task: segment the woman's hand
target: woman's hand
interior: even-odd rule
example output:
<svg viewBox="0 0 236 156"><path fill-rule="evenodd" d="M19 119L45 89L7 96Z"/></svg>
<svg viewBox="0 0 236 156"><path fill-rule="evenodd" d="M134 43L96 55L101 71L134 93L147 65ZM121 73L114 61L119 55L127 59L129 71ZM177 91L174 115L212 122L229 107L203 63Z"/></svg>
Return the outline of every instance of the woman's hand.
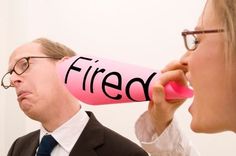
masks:
<svg viewBox="0 0 236 156"><path fill-rule="evenodd" d="M187 80L185 76L185 74L187 71L187 66L186 66L182 64L178 61L174 61L169 64L162 70L162 74L159 79L155 84L153 88L153 93L152 100L149 102L148 111L151 117L152 121L155 126L155 129L158 135L160 135L172 121L174 114L176 110L186 99L166 100L165 97L164 87L168 82L173 81L174 81L179 84L187 86Z"/></svg>

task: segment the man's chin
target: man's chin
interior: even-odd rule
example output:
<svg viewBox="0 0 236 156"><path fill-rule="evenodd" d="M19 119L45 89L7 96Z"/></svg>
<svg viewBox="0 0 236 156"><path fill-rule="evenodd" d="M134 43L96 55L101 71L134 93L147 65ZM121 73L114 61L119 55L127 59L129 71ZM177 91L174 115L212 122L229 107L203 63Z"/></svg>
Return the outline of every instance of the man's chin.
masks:
<svg viewBox="0 0 236 156"><path fill-rule="evenodd" d="M28 111L29 113L32 108L32 105L28 102L25 100L21 100L23 101L19 102L20 107L22 111L23 111L26 115Z"/></svg>

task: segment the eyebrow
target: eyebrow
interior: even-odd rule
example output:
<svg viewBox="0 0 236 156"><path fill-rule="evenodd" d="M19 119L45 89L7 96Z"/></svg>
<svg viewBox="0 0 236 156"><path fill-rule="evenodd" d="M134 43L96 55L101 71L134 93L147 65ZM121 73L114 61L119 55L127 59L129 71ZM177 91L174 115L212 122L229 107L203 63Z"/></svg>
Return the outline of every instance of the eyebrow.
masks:
<svg viewBox="0 0 236 156"><path fill-rule="evenodd" d="M13 66L9 64L7 71L8 72L12 71L14 66L14 63Z"/></svg>
<svg viewBox="0 0 236 156"><path fill-rule="evenodd" d="M9 66L7 71L9 72L12 71L17 61L23 58L24 57L20 57L20 58L13 60L15 61L12 66L11 68L11 65Z"/></svg>
<svg viewBox="0 0 236 156"><path fill-rule="evenodd" d="M196 31L203 30L203 28L199 26L197 26L193 29Z"/></svg>
<svg viewBox="0 0 236 156"><path fill-rule="evenodd" d="M7 72L11 72L13 70L13 66L11 69L10 66L7 70Z"/></svg>

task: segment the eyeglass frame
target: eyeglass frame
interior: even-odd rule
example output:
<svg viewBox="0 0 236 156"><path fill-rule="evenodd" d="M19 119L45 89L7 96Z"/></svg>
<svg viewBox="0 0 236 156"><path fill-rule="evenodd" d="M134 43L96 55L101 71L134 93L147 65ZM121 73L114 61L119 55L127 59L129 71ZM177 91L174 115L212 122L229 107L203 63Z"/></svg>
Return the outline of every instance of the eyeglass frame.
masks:
<svg viewBox="0 0 236 156"><path fill-rule="evenodd" d="M4 85L4 81L3 81L6 76L6 75L10 74L10 76L13 72L17 74L17 75L21 75L26 72L30 65L29 60L32 58L42 58L57 59L62 59L58 57L44 56L29 56L27 57L23 57L17 60L12 69L6 73L4 75L1 80L1 86L5 89L7 89L14 86L11 85L7 86ZM22 60L23 59L25 59L27 63L27 67L20 73L15 70L15 68L18 62Z"/></svg>
<svg viewBox="0 0 236 156"><path fill-rule="evenodd" d="M196 34L200 34L215 33L219 33L224 32L224 29L215 29L203 30L189 31L186 29L180 34L182 35L184 40L184 44L187 50L192 51L194 51L197 47L198 43L199 45L199 40L197 39ZM193 44L197 45L193 48L192 49L190 48L189 47L187 43L187 38L186 36L188 35L192 35L195 39L195 43Z"/></svg>

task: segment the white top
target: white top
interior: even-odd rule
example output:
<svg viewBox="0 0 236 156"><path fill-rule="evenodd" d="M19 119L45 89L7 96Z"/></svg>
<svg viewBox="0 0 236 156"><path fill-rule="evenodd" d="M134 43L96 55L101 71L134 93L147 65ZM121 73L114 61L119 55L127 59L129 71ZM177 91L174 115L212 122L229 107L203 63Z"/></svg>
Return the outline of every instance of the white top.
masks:
<svg viewBox="0 0 236 156"><path fill-rule="evenodd" d="M150 116L147 111L140 116L135 125L135 130L136 136L140 142L142 146L147 152L151 154L151 156L199 156L198 152L196 151L190 142L181 132L174 118L172 122L171 123L164 131L160 136L158 136L151 121Z"/></svg>
<svg viewBox="0 0 236 156"><path fill-rule="evenodd" d="M41 127L40 132L40 141L45 134L51 134L58 143L58 145L56 145L51 154L51 156L68 156L81 134L89 120L89 117L86 112L82 109L78 112L70 119L54 131L50 133L51 132L47 132L43 127Z"/></svg>

